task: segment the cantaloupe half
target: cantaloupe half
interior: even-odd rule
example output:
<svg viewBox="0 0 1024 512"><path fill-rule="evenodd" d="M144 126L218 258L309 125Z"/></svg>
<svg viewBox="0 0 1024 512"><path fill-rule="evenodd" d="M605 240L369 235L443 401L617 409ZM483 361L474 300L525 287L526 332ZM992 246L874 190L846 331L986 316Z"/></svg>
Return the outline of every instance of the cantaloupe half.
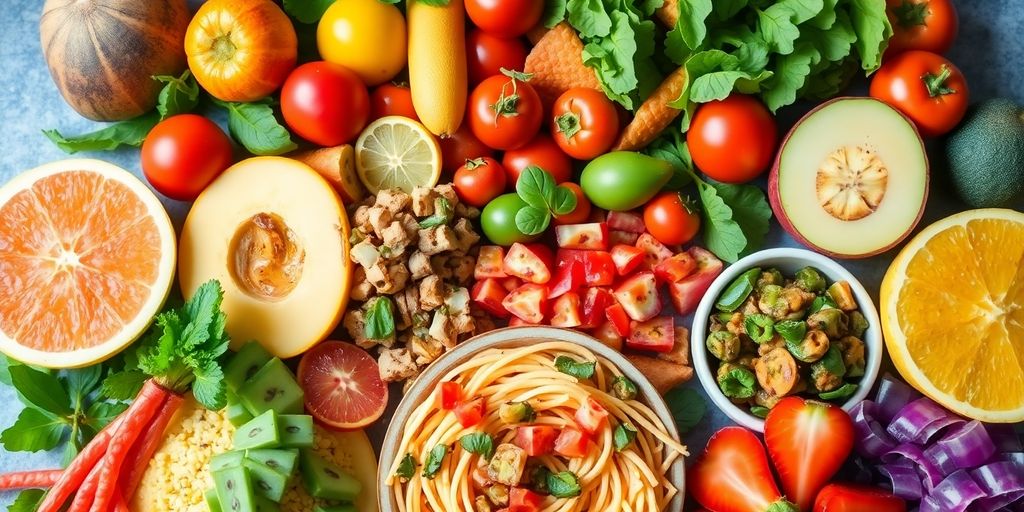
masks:
<svg viewBox="0 0 1024 512"><path fill-rule="evenodd" d="M184 224L179 245L179 279L183 295L190 296L205 281L218 278L224 289L223 311L228 315L226 328L234 347L252 339L258 340L276 356L283 358L296 356L321 340L335 328L347 301L351 270L349 258L349 225L343 205L338 195L327 181L305 164L282 157L256 157L239 162L222 173L196 200Z"/></svg>

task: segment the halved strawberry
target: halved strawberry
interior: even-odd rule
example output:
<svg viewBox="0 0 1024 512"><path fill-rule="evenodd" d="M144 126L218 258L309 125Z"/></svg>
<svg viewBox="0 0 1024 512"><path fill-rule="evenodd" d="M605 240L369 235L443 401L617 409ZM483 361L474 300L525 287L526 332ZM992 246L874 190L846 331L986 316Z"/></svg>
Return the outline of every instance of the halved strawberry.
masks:
<svg viewBox="0 0 1024 512"><path fill-rule="evenodd" d="M503 260L505 255L504 248L500 246L490 245L480 246L474 270L474 279L479 280L489 278L505 278L507 276L503 269Z"/></svg>
<svg viewBox="0 0 1024 512"><path fill-rule="evenodd" d="M521 319L529 323L538 324L542 322L546 314L548 302L548 292L546 286L532 283L527 283L509 293L502 302L506 310Z"/></svg>
<svg viewBox="0 0 1024 512"><path fill-rule="evenodd" d="M518 277L528 282L539 284L545 284L551 279L553 266L551 252L544 244L524 244L516 242L511 246L503 261L503 270L506 274Z"/></svg>
<svg viewBox="0 0 1024 512"><path fill-rule="evenodd" d="M644 261L645 253L643 249L630 245L614 245L610 253L616 268L618 275L625 276L638 268Z"/></svg>
<svg viewBox="0 0 1024 512"><path fill-rule="evenodd" d="M559 265L552 279L549 283L549 298L554 299L568 292L577 290L585 284L585 280L584 265L582 261L573 260L564 265Z"/></svg>
<svg viewBox="0 0 1024 512"><path fill-rule="evenodd" d="M613 211L608 213L607 222L609 229L629 232L639 234L645 233L646 229L642 214L633 212L617 212Z"/></svg>
<svg viewBox="0 0 1024 512"><path fill-rule="evenodd" d="M629 335L630 331L630 319L622 305L616 302L616 303L609 306L605 311L607 319L614 327L616 332L622 337Z"/></svg>
<svg viewBox="0 0 1024 512"><path fill-rule="evenodd" d="M633 246L639 238L640 234L625 231L613 230L609 230L609 243L611 246L620 245L626 245Z"/></svg>
<svg viewBox="0 0 1024 512"><path fill-rule="evenodd" d="M508 312L503 305L503 301L509 293L499 280L494 278L487 278L476 282L472 289L472 301L490 314L503 318L508 317Z"/></svg>
<svg viewBox="0 0 1024 512"><path fill-rule="evenodd" d="M615 297L625 310L631 319L642 322L653 318L659 314L662 308L657 288L657 283L654 273L648 271L639 273L631 277L618 286L614 292Z"/></svg>
<svg viewBox="0 0 1024 512"><path fill-rule="evenodd" d="M666 353L671 352L675 344L675 335L674 318L669 316L660 316L644 322L639 322L632 325L631 332L626 341L626 346L631 349Z"/></svg>
<svg viewBox="0 0 1024 512"><path fill-rule="evenodd" d="M608 246L608 229L606 223L587 223L585 224L577 224L561 225L555 226L555 233L558 246L562 248L575 249L600 250L607 250Z"/></svg>
<svg viewBox="0 0 1024 512"><path fill-rule="evenodd" d="M579 295L574 292L567 292L556 299L553 304L552 311L552 316L550 320L550 325L556 327L578 327L581 323L581 301Z"/></svg>
<svg viewBox="0 0 1024 512"><path fill-rule="evenodd" d="M672 257L674 253L668 248L649 233L642 233L638 239L635 246L643 250L645 254L644 258L644 262L640 267L645 270L652 270L656 268L658 264Z"/></svg>
<svg viewBox="0 0 1024 512"><path fill-rule="evenodd" d="M697 247L691 247L688 252L693 257L697 264L696 272L676 283L669 283L669 292L675 308L679 314L684 315L691 313L695 310L699 302L714 280L722 271L723 263L710 252Z"/></svg>
<svg viewBox="0 0 1024 512"><path fill-rule="evenodd" d="M668 259L663 261L656 266L654 270L657 277L665 282L672 283L678 282L690 275L697 269L697 261L688 253L684 252L675 255Z"/></svg>
<svg viewBox="0 0 1024 512"><path fill-rule="evenodd" d="M583 295L582 321L579 327L584 328L594 328L600 325L605 319L605 309L616 300L608 289L599 287L592 287L586 289Z"/></svg>
<svg viewBox="0 0 1024 512"><path fill-rule="evenodd" d="M687 473L687 491L701 505L709 510L739 512L797 512L797 507L783 498L776 484L761 440L752 432L742 427L730 426L721 429L712 436L706 447L705 451Z"/></svg>

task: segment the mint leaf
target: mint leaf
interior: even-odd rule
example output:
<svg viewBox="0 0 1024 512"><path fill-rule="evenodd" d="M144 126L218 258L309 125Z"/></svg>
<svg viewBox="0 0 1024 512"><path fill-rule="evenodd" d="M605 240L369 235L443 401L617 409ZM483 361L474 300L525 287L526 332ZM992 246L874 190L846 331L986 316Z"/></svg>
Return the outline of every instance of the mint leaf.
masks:
<svg viewBox="0 0 1024 512"><path fill-rule="evenodd" d="M581 489L577 476L570 471L564 471L557 473L547 473L546 480L548 490L551 495L557 498L572 498L580 495Z"/></svg>
<svg viewBox="0 0 1024 512"><path fill-rule="evenodd" d="M98 431L105 427L119 415L129 406L125 403L105 402L94 402L89 407L86 414L86 424L95 430ZM137 395L136 391L133 395Z"/></svg>
<svg viewBox="0 0 1024 512"><path fill-rule="evenodd" d="M547 209L556 187L556 183L551 175L535 165L529 165L520 175L515 185L516 191L520 198L528 205L540 209Z"/></svg>
<svg viewBox="0 0 1024 512"><path fill-rule="evenodd" d="M638 431L629 424L619 424L615 429L613 433L613 441L616 451L621 451L634 442Z"/></svg>
<svg viewBox="0 0 1024 512"><path fill-rule="evenodd" d="M430 451L427 459L424 465L422 476L428 479L433 479L442 466L443 461L449 450L448 446L444 444L438 444Z"/></svg>
<svg viewBox="0 0 1024 512"><path fill-rule="evenodd" d="M742 251L746 252L758 248L763 242L765 236L769 230L772 211L761 188L751 185L735 185L719 183L711 183L724 203L728 205L732 212L732 219L741 229L746 240L746 246Z"/></svg>
<svg viewBox="0 0 1024 512"><path fill-rule="evenodd" d="M566 215L574 211L577 205L577 200L575 195L568 187L558 186L554 189L553 197L550 206L551 211L556 215Z"/></svg>
<svg viewBox="0 0 1024 512"><path fill-rule="evenodd" d="M821 57L817 50L812 45L802 42L791 54L779 56L776 60L776 71L774 76L764 84L766 88L762 96L768 108L774 112L784 106L791 104L796 100L798 91L803 87L811 70L811 66L819 61Z"/></svg>
<svg viewBox="0 0 1024 512"><path fill-rule="evenodd" d="M210 410L221 410L226 404L226 386L224 382L224 373L219 363L214 360L199 368L193 368L195 380L192 384L192 391L196 401L205 407Z"/></svg>
<svg viewBox="0 0 1024 512"><path fill-rule="evenodd" d="M568 22L579 32L581 37L585 38L606 37L611 33L612 20L606 11L602 0L567 0Z"/></svg>
<svg viewBox="0 0 1024 512"><path fill-rule="evenodd" d="M41 489L27 489L20 492L12 503L8 508L8 512L36 512L45 495L45 491Z"/></svg>
<svg viewBox="0 0 1024 512"><path fill-rule="evenodd" d="M141 146L147 134L160 121L159 112L154 111L132 119L116 123L95 131L75 136L65 136L55 129L43 130L43 134L60 149L67 153L72 154L82 151L107 151L114 150L124 145L137 147Z"/></svg>
<svg viewBox="0 0 1024 512"><path fill-rule="evenodd" d="M162 120L172 116L192 111L198 104L200 88L189 70L187 68L180 77L161 75L152 78L165 84L158 95L157 110Z"/></svg>
<svg viewBox="0 0 1024 512"><path fill-rule="evenodd" d="M670 411L681 434L684 434L694 428L701 420L705 414L707 407L705 402L699 393L690 388L680 387L676 387L668 392L664 397Z"/></svg>
<svg viewBox="0 0 1024 512"><path fill-rule="evenodd" d="M282 3L284 10L287 14L304 24L316 24L322 17L328 8L333 4L335 0L284 0Z"/></svg>
<svg viewBox="0 0 1024 512"><path fill-rule="evenodd" d="M579 362L568 356L560 356L556 357L554 364L557 370L562 373L572 376L578 379L589 379L593 377L596 369L596 362Z"/></svg>
<svg viewBox="0 0 1024 512"><path fill-rule="evenodd" d="M215 103L228 110L228 127L232 137L248 151L256 155L279 155L296 149L297 145L292 141L290 133L278 122L271 107L265 103L234 103L215 100Z"/></svg>
<svg viewBox="0 0 1024 512"><path fill-rule="evenodd" d="M407 453L401 461L396 471L395 476L397 476L404 481L407 481L413 477L415 473L415 470L418 464L411 453Z"/></svg>
<svg viewBox="0 0 1024 512"><path fill-rule="evenodd" d="M219 281L211 280L202 284L190 300L182 308L183 316L188 322L182 330L180 344L182 350L187 351L203 345L213 338L215 342L222 332L224 315L220 310L223 294ZM215 332L214 327L219 323L221 333Z"/></svg>
<svg viewBox="0 0 1024 512"><path fill-rule="evenodd" d="M757 31L763 39L775 53L786 54L792 53L794 49L794 43L800 36L799 30L792 20L795 15L791 9L781 3L771 5L766 9L757 11Z"/></svg>
<svg viewBox="0 0 1024 512"><path fill-rule="evenodd" d="M731 263L736 261L747 246L747 240L742 229L737 222L733 220L733 211L718 194L716 189L712 186L707 184L699 184L698 191L703 207L703 238L707 249L723 260Z"/></svg>
<svg viewBox="0 0 1024 512"><path fill-rule="evenodd" d="M68 426L66 422L54 415L32 407L26 407L21 412L12 426L0 433L0 441L7 451L33 451L50 450L56 447Z"/></svg>
<svg viewBox="0 0 1024 512"><path fill-rule="evenodd" d="M862 62L862 68L869 73L873 72L880 67L883 54L893 33L893 29L886 13L886 0L850 0L849 10L853 28L857 35L855 46Z"/></svg>
<svg viewBox="0 0 1024 512"><path fill-rule="evenodd" d="M464 435L459 440L460 445L465 451L482 456L485 460L490 460L494 453L495 449L492 437L488 434L483 432L477 432Z"/></svg>
<svg viewBox="0 0 1024 512"><path fill-rule="evenodd" d="M802 24L818 15L824 9L824 4L823 0L782 0L778 3L785 6L793 13L792 22L797 25Z"/></svg>
<svg viewBox="0 0 1024 512"><path fill-rule="evenodd" d="M128 370L109 374L102 384L99 396L116 400L131 400L136 396L149 376L139 370Z"/></svg>
<svg viewBox="0 0 1024 512"><path fill-rule="evenodd" d="M567 3L566 0L548 0L545 2L545 6L540 23L547 28L552 28L565 19Z"/></svg>
<svg viewBox="0 0 1024 512"><path fill-rule="evenodd" d="M525 235L535 235L543 233L549 226L551 218L550 212L545 209L540 209L530 206L526 206L516 212L515 219L516 228Z"/></svg>
<svg viewBox="0 0 1024 512"><path fill-rule="evenodd" d="M17 390L22 400L25 404L62 417L70 415L74 412L70 404L70 398L67 392L55 375L37 370L25 365L18 365L9 367L12 384Z"/></svg>
<svg viewBox="0 0 1024 512"><path fill-rule="evenodd" d="M678 2L679 8L679 17L675 25L667 37L680 39L690 51L696 50L702 45L707 34L706 19L713 9L712 0L682 0Z"/></svg>

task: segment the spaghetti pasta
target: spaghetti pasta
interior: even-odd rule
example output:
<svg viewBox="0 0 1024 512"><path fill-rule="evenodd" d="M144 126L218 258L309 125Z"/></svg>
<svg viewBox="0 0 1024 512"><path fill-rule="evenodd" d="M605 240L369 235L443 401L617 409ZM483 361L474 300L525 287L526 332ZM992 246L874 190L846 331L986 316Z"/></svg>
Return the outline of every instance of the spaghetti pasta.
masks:
<svg viewBox="0 0 1024 512"><path fill-rule="evenodd" d="M406 424L387 480L401 512L447 512L495 510L509 506L509 494L528 495L535 502L527 509L545 512L602 511L661 512L678 492L666 476L676 458L688 455L686 448L670 435L657 415L646 405L612 387L617 378L625 378L615 365L574 343L550 341L513 349L488 349L450 371L441 382L455 382L461 387L463 402L482 399L484 412L476 423L466 427L464 418L441 407L441 400L427 400L414 409ZM581 379L559 370L554 361L564 355L576 363L594 363ZM556 441L527 446L520 430L538 428L559 437ZM485 433L491 450L468 451L460 442L466 435ZM512 422L501 413L503 404L522 404L531 414ZM448 448L442 460L431 460L431 451L442 445ZM562 445L576 439L575 450ZM409 469L413 460L417 465L414 472Z"/></svg>

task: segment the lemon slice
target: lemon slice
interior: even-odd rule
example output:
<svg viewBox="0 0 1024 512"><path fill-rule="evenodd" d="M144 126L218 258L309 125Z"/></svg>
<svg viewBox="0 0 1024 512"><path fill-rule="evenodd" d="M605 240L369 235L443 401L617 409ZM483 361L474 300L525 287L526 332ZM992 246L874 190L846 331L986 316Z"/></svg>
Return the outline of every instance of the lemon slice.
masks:
<svg viewBox="0 0 1024 512"><path fill-rule="evenodd" d="M360 134L355 147L357 172L360 179L372 194L377 194L381 189L398 188L410 193L416 186L434 186L439 179L441 168L441 154L437 141L422 124L402 116L386 116L372 123Z"/></svg>
<svg viewBox="0 0 1024 512"><path fill-rule="evenodd" d="M890 266L881 286L881 320L890 356L904 378L922 392L951 410L967 417L988 422L1018 422L1024 420L1024 213L1002 209L983 209L964 212L939 221L926 228L905 247Z"/></svg>

